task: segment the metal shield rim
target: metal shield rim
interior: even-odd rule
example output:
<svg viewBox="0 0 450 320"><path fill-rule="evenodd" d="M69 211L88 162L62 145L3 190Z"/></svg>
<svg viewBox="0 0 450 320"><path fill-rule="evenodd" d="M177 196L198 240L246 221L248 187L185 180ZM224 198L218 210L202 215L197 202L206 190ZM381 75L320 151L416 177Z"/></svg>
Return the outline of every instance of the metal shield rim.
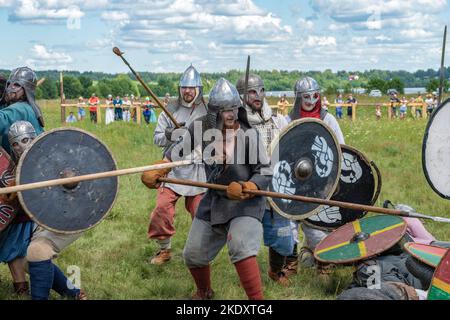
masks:
<svg viewBox="0 0 450 320"><path fill-rule="evenodd" d="M341 153L343 149L346 149L354 152L362 158L363 160L369 167L374 168L374 166L372 166L372 162L360 151L353 147L345 144L340 144L341 151ZM314 224L307 220L309 218L305 218L304 222L307 226L324 231L331 232L342 226L335 227L332 227L318 226ZM376 200L377 199L374 199L376 194L377 194L377 189L375 189L374 192L370 205L373 205ZM360 219L365 217L367 215L368 211L364 211L363 215ZM378 176L375 180L375 176L374 174L374 179L377 186L378 186ZM338 181L339 184L340 179L340 175ZM334 195L334 194L329 198L331 199ZM378 194L377 196L376 198L378 198Z"/></svg>
<svg viewBox="0 0 450 320"><path fill-rule="evenodd" d="M29 148L26 149L20 158L17 165L15 181L16 181L16 185L20 185L20 180L22 164L28 153L32 148L35 143L50 134L59 131L77 131L90 136L95 139L108 151L115 166L117 169L117 163L110 149L97 137L93 134L85 130L78 128L69 128L62 127L58 128L52 129L41 134L36 137ZM20 190L18 193L19 202L25 212L33 221L43 228L56 233L65 234L75 234L79 233L84 232L95 227L107 217L114 206L117 199L119 188L119 183L117 183L117 186L113 201L103 216L103 218L98 221L85 229L69 231L59 230L48 226L39 221L35 217L31 212L26 205L23 200L22 192Z"/></svg>
<svg viewBox="0 0 450 320"><path fill-rule="evenodd" d="M401 235L396 239L398 240L392 243L392 244L385 247L380 251L371 255L368 255L364 257L360 257L359 259L334 260L324 260L320 258L316 254L316 250L322 242L326 240L329 235L328 235L318 243L315 250L313 254L316 260L322 263L329 264L340 264L338 265L347 264L352 264L359 261L369 259L378 255L386 251L391 248L401 240L405 234L407 230L407 225L406 221L399 216L393 216L400 218L403 222ZM352 221L336 229L329 234L331 234L337 231L348 224L351 224L355 221ZM365 217L361 219L356 219L358 220L375 218L384 215L374 215L376 216Z"/></svg>
<svg viewBox="0 0 450 320"><path fill-rule="evenodd" d="M425 177L428 183L435 193L436 193L441 197L445 199L450 200L450 195L445 195L440 192L434 185L434 184L431 180L430 176L429 176L426 164L426 147L428 139L429 130L434 120L437 115L443 108L446 104L450 104L450 98L448 98L448 99L441 103L431 115L426 127L422 145L422 166Z"/></svg>
<svg viewBox="0 0 450 320"><path fill-rule="evenodd" d="M277 138L272 141L270 148L270 158L274 150L281 139L288 132L293 128L301 123L318 123L325 127L330 134L335 143L338 154L338 172L341 173L342 152L338 141L336 136L332 130L324 121L314 118L301 118L293 121L284 128ZM304 220L309 217L315 214L320 210L323 205L319 205L316 209L302 215L291 215L284 212L278 207L271 197L268 197L268 202L271 208L275 210L280 215L291 220ZM330 199L335 191L339 182L340 176L338 174L336 179L332 188L332 192L330 192L324 200L330 200Z"/></svg>

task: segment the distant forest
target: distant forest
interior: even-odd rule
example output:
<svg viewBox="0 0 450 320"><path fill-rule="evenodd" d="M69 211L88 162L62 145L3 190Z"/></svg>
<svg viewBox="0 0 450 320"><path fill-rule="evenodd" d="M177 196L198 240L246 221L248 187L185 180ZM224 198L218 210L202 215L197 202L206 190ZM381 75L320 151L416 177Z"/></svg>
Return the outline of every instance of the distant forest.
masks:
<svg viewBox="0 0 450 320"><path fill-rule="evenodd" d="M425 87L427 91L435 91L439 84L439 70L429 69L413 72L401 71L372 70L361 72L354 72L344 71L332 72L331 70L302 72L298 71L261 71L251 70L264 78L266 91L285 91L292 90L295 83L301 76L311 76L317 80L325 93L333 94L340 90L349 92L357 88L364 88L368 90L378 89L385 93L389 88L394 88L402 93L405 87ZM89 72L63 71L64 81L64 91L66 99L74 99L80 96L88 97L93 93L101 97L105 97L110 94L124 96L124 95L147 96L146 91L136 80L132 74L111 74L99 72ZM140 72L141 77L147 82L157 96L163 96L167 93L177 96L177 87L181 73L162 73ZM38 78L47 78L37 90L37 98L42 99L54 99L59 97L59 70L37 71ZM218 78L224 77L234 83L242 75L242 71L232 70L225 73L202 73L204 92L208 93ZM445 78L450 80L450 67L446 67L445 72ZM11 71L0 69L0 73L7 77ZM448 90L448 82L446 82L446 90Z"/></svg>

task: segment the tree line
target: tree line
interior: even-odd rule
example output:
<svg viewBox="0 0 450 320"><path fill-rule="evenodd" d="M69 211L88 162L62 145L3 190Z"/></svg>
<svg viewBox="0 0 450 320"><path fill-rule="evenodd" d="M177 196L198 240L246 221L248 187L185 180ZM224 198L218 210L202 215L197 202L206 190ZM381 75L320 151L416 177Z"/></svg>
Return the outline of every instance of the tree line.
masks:
<svg viewBox="0 0 450 320"><path fill-rule="evenodd" d="M334 94L339 91L350 92L357 88L364 88L369 92L375 88L385 93L392 88L403 94L405 87L425 87L428 92L437 90L439 83L439 70L427 69L414 72L401 71L371 70L362 72L340 71L334 72L330 70L320 71L307 71L309 72L276 70L268 71L253 71L261 76L265 82L266 91L291 91L296 81L303 76L310 76L316 79L326 94ZM144 96L148 95L141 84L137 82L132 74L112 74L97 72L91 72L63 71L64 94L67 99L75 99L80 96L87 97L94 93L101 97L106 97L110 94L114 96L122 96L127 95ZM140 72L142 78L152 89L156 95L163 96L167 93L177 95L178 84L181 73L162 73ZM46 79L42 85L37 88L37 99L53 99L58 98L60 93L59 72L54 70L38 71L37 76ZM214 84L220 77L224 77L235 83L243 73L238 70L231 70L225 73L202 73L204 92L208 93ZM450 79L450 66L445 71L445 78ZM10 71L6 70L0 70L0 74L8 76ZM446 81L446 90L450 87Z"/></svg>

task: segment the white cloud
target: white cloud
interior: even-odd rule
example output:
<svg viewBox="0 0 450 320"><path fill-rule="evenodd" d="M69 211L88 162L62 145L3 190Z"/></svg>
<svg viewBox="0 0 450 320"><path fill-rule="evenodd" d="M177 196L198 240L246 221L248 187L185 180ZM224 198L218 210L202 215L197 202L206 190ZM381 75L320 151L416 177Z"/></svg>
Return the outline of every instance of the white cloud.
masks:
<svg viewBox="0 0 450 320"><path fill-rule="evenodd" d="M317 46L322 47L331 46L335 46L337 45L336 40L336 38L331 36L308 36L307 40L306 41L306 45L309 47L315 47Z"/></svg>
<svg viewBox="0 0 450 320"><path fill-rule="evenodd" d="M310 30L314 29L314 23L313 21L302 18L300 18L297 20L297 24L301 29Z"/></svg>
<svg viewBox="0 0 450 320"><path fill-rule="evenodd" d="M104 12L101 14L101 18L104 20L109 21L118 21L125 22L129 20L129 16L126 12L112 11L107 11L109 12Z"/></svg>
<svg viewBox="0 0 450 320"><path fill-rule="evenodd" d="M410 39L422 38L426 37L430 37L434 34L433 33L425 31L424 29L412 29L408 30L403 30L399 33L403 36Z"/></svg>
<svg viewBox="0 0 450 320"><path fill-rule="evenodd" d="M39 44L35 44L31 49L31 57L26 60L26 64L38 70L49 69L55 69L59 70L63 69L67 69L69 64L70 64L74 61L71 56L65 53L59 52L54 51L45 47L46 46Z"/></svg>

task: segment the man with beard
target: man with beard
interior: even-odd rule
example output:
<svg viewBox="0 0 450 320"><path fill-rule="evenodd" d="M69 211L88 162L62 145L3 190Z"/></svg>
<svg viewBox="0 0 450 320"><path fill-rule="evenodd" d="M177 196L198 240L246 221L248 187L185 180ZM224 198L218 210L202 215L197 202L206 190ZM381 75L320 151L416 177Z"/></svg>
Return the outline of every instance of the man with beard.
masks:
<svg viewBox="0 0 450 320"><path fill-rule="evenodd" d="M151 264L161 265L167 262L171 259L171 237L176 233L174 224L175 210L176 203L181 196L185 196L185 207L193 219L205 189L196 187L184 186L172 184L164 184L157 192L156 206L151 214L148 230L148 237L157 241L160 249L150 261ZM207 110L203 99L202 84L200 75L196 69L191 65L185 71L181 77L179 84L179 98L175 103L168 106L168 110L172 113L178 123L188 126L196 119L205 115ZM154 133L154 143L166 150L173 145L177 138L184 132L186 128L181 128L177 130L174 124L165 113L161 113L158 119L158 123ZM206 178L203 164L193 164L188 166L173 169L169 174L169 178L186 179L205 182Z"/></svg>
<svg viewBox="0 0 450 320"><path fill-rule="evenodd" d="M288 125L288 124L282 113L273 116L272 111L265 98L265 94L264 83L260 76L254 74L250 74L248 79L247 96L247 100L244 104L245 112L242 113L242 118L253 128L257 129L268 152L273 139L277 137L282 129ZM292 270L296 269L297 260L293 261L286 261L285 257L291 254L294 248L290 248L286 251L282 250L284 246L279 247L279 242L285 241L291 238L275 236L269 231L274 230L274 226L279 226L279 223L286 222L289 226L290 222L285 219L281 220L277 218L281 217L267 204L263 219L264 235L264 244L269 247L269 269L268 274L271 279L278 282L283 285L288 284L284 269ZM245 95L245 74L237 82L237 89L243 102Z"/></svg>
<svg viewBox="0 0 450 320"><path fill-rule="evenodd" d="M293 109L288 118L288 122L303 118L315 118L324 121L331 129L335 135L339 144L345 144L344 137L339 125L335 117L321 107L321 101L320 88L317 82L312 77L304 77L296 82L294 89L296 96ZM305 266L311 267L315 265L315 259L313 255L313 251L319 242L328 235L328 233L300 222L304 235L304 244L300 251L300 262ZM287 257L288 261L298 260L297 246L295 244L294 249L291 255ZM292 240L298 243L297 227L292 234Z"/></svg>
<svg viewBox="0 0 450 320"><path fill-rule="evenodd" d="M245 190L266 190L271 176L263 176L269 165L265 149L257 131L251 128L237 115L241 102L236 87L221 77L211 91L207 115L189 126L188 132L176 146L184 144L183 150L192 150L200 145L204 153L210 149L205 140L199 141L195 138L194 129L211 130L220 134L212 141L215 161L208 161L208 157L204 155L209 182L228 186L226 192L209 189L201 200L182 255L198 288L192 299L211 299L213 295L210 274L210 264L226 243L231 262L234 264L242 285L249 299L264 299L259 269L256 259L260 246L262 235L261 219L264 213L266 200L262 197L255 197L242 191ZM158 179L166 174L169 170L154 170L144 173L142 180L150 188L158 187ZM166 151L166 161L173 161L178 154L175 147ZM239 153L241 147L245 154Z"/></svg>

